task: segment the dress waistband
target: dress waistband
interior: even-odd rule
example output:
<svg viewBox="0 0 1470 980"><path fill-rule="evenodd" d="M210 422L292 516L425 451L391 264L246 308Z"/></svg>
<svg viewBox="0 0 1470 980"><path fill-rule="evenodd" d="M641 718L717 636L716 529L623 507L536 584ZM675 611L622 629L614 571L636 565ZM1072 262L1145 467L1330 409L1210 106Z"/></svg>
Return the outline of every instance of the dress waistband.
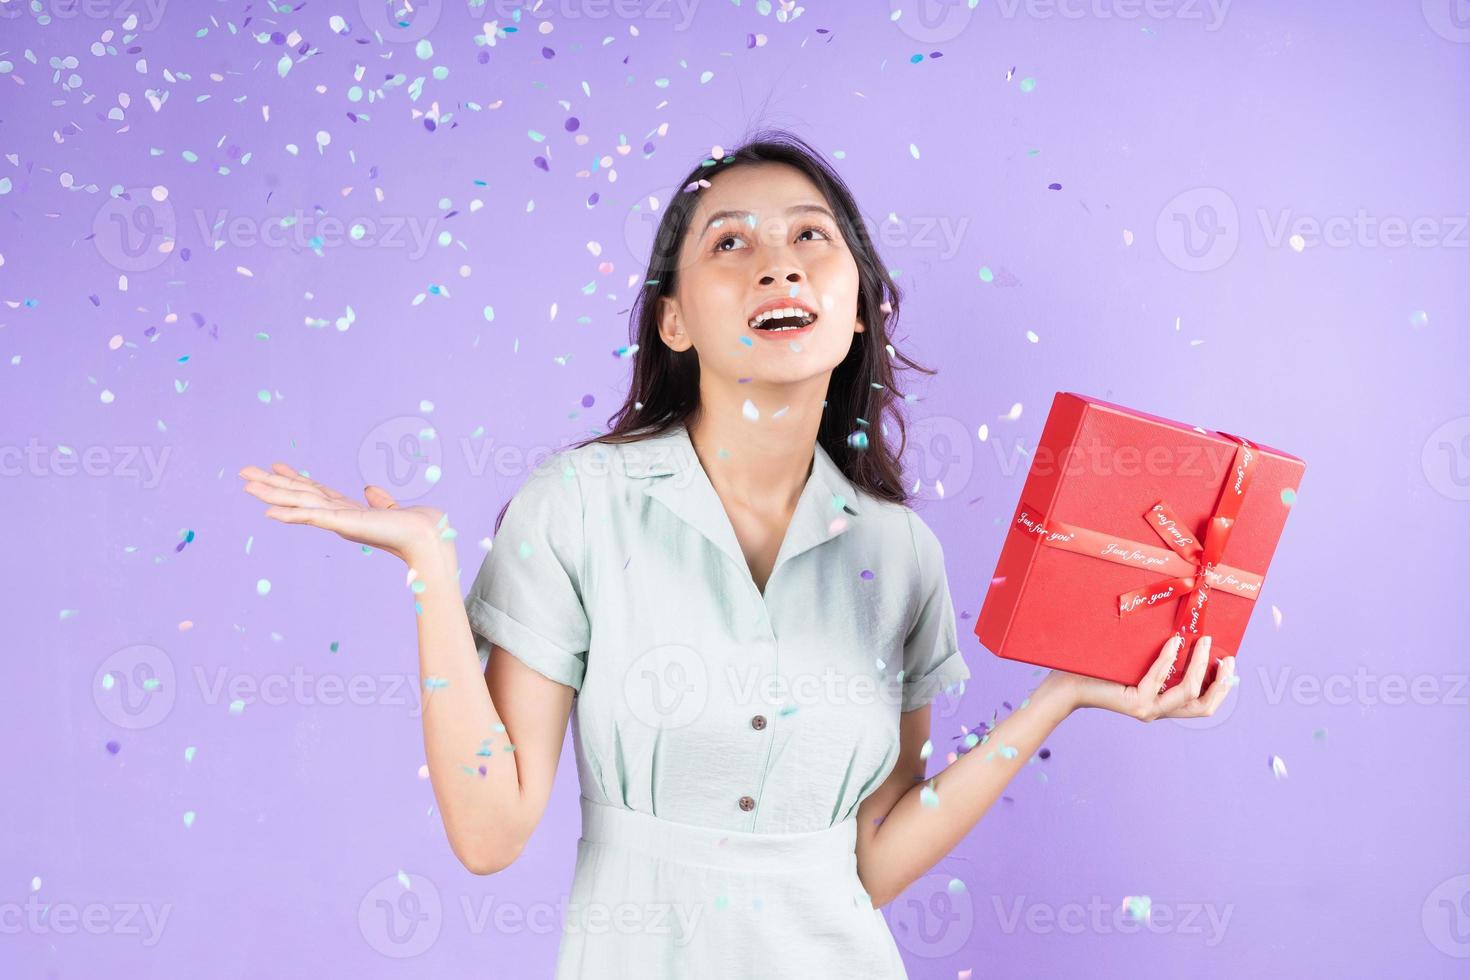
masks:
<svg viewBox="0 0 1470 980"><path fill-rule="evenodd" d="M735 831L674 821L638 811L608 805L581 796L582 840L632 849L666 861L755 872L788 872L817 867L842 866L846 861L855 860L856 817L817 831L772 834Z"/></svg>

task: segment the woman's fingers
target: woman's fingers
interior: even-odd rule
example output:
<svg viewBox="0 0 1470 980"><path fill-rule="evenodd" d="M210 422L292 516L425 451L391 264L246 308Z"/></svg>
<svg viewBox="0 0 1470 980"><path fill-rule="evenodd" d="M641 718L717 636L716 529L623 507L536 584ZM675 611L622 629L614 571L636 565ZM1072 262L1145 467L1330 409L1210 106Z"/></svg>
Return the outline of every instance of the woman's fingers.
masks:
<svg viewBox="0 0 1470 980"><path fill-rule="evenodd" d="M1183 637L1175 633L1163 646L1158 656L1143 679L1139 683L1138 690L1144 699L1151 699L1157 696L1177 655Z"/></svg>
<svg viewBox="0 0 1470 980"><path fill-rule="evenodd" d="M1183 717L1198 717L1212 715L1228 695L1233 684L1232 680L1235 672L1235 656L1220 659L1216 678L1201 697L1185 704L1174 716Z"/></svg>
<svg viewBox="0 0 1470 980"><path fill-rule="evenodd" d="M243 489L269 504L305 508L317 508L340 509L345 504L324 497L314 490L292 488L277 482L263 482L251 480ZM276 481L282 481L286 478L276 477Z"/></svg>
<svg viewBox="0 0 1470 980"><path fill-rule="evenodd" d="M393 497L385 491L375 485L370 485L365 488L364 493L365 498L374 509L389 509L397 506Z"/></svg>
<svg viewBox="0 0 1470 980"><path fill-rule="evenodd" d="M1208 664L1212 641L1210 636L1201 636L1193 647L1185 674L1179 683L1172 688L1158 695L1156 706L1159 714L1168 716L1199 697Z"/></svg>
<svg viewBox="0 0 1470 980"><path fill-rule="evenodd" d="M271 465L277 474L298 482L304 487L314 489L329 499L344 501L348 499L338 491L298 472L287 464L276 462Z"/></svg>

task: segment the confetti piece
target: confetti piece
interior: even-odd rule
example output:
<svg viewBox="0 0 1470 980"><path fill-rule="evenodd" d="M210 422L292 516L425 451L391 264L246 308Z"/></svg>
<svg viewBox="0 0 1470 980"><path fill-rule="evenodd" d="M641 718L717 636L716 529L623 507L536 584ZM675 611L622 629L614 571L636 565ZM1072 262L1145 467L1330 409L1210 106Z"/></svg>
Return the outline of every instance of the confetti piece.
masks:
<svg viewBox="0 0 1470 980"><path fill-rule="evenodd" d="M1289 239L1289 243L1291 248L1299 254L1305 249L1305 239L1299 234L1293 234Z"/></svg>
<svg viewBox="0 0 1470 980"><path fill-rule="evenodd" d="M994 272L987 266L981 266L979 270L979 277L982 281L988 283L994 281Z"/></svg>
<svg viewBox="0 0 1470 980"><path fill-rule="evenodd" d="M1416 327L1426 325L1428 321L1428 315L1426 311L1418 310L1412 313L1410 319L1411 324Z"/></svg>
<svg viewBox="0 0 1470 980"><path fill-rule="evenodd" d="M1271 607L1273 621L1276 628L1279 629L1282 623L1282 614L1280 609L1273 604Z"/></svg>
<svg viewBox="0 0 1470 980"><path fill-rule="evenodd" d="M1123 899L1122 908L1136 921L1146 921L1150 919L1151 911L1151 900L1149 896L1128 896Z"/></svg>
<svg viewBox="0 0 1470 980"><path fill-rule="evenodd" d="M1289 487L1282 490L1280 496L1282 503L1287 506L1293 506L1296 500L1296 491Z"/></svg>
<svg viewBox="0 0 1470 980"><path fill-rule="evenodd" d="M1270 756L1270 764L1273 774L1278 781L1287 777L1287 770L1284 761L1277 755Z"/></svg>
<svg viewBox="0 0 1470 980"><path fill-rule="evenodd" d="M186 828L192 828L196 818L196 815L194 811L190 810L185 812L183 815L183 823Z"/></svg>
<svg viewBox="0 0 1470 980"><path fill-rule="evenodd" d="M1125 228L1123 231L1123 239L1125 246L1131 246L1134 241L1134 235L1132 231Z"/></svg>
<svg viewBox="0 0 1470 980"><path fill-rule="evenodd" d="M1013 404L1013 405L1004 418L1009 421L1014 421L1018 419L1022 412L1022 404L1018 402Z"/></svg>
<svg viewBox="0 0 1470 980"><path fill-rule="evenodd" d="M269 580L262 578L257 581L256 585L257 593L262 596L267 595L271 589L271 584Z"/></svg>
<svg viewBox="0 0 1470 980"><path fill-rule="evenodd" d="M987 441L989 433L988 424L982 423L979 427L977 432L979 440L983 442Z"/></svg>
<svg viewBox="0 0 1470 980"><path fill-rule="evenodd" d="M744 418L750 421L757 421L759 418L759 410L750 399L746 399L743 404L742 411Z"/></svg>

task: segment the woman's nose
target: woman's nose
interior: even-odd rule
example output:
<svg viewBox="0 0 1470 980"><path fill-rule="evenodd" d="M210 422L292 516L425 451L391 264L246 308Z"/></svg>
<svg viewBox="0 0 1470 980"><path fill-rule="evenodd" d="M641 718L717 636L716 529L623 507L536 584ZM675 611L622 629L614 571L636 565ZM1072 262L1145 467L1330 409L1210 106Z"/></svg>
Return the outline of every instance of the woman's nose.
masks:
<svg viewBox="0 0 1470 980"><path fill-rule="evenodd" d="M761 285L770 285L779 278L784 278L785 281L792 283L800 283L803 278L801 272L797 270L784 271L776 270L763 275L760 280Z"/></svg>

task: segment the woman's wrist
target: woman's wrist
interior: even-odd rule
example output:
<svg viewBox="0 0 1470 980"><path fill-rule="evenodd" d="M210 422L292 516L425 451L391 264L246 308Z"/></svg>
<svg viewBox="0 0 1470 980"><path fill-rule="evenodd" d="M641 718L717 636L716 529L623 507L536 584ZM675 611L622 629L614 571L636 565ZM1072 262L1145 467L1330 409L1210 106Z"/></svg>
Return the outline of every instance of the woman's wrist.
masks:
<svg viewBox="0 0 1470 980"><path fill-rule="evenodd" d="M457 553L453 539L444 539L437 531L429 531L406 550L403 557L410 568L415 569L420 577L446 572L452 577L457 569Z"/></svg>
<svg viewBox="0 0 1470 980"><path fill-rule="evenodd" d="M1054 711L1063 717L1084 706L1073 675L1051 670L1030 697L1033 704L1039 700L1052 706Z"/></svg>

